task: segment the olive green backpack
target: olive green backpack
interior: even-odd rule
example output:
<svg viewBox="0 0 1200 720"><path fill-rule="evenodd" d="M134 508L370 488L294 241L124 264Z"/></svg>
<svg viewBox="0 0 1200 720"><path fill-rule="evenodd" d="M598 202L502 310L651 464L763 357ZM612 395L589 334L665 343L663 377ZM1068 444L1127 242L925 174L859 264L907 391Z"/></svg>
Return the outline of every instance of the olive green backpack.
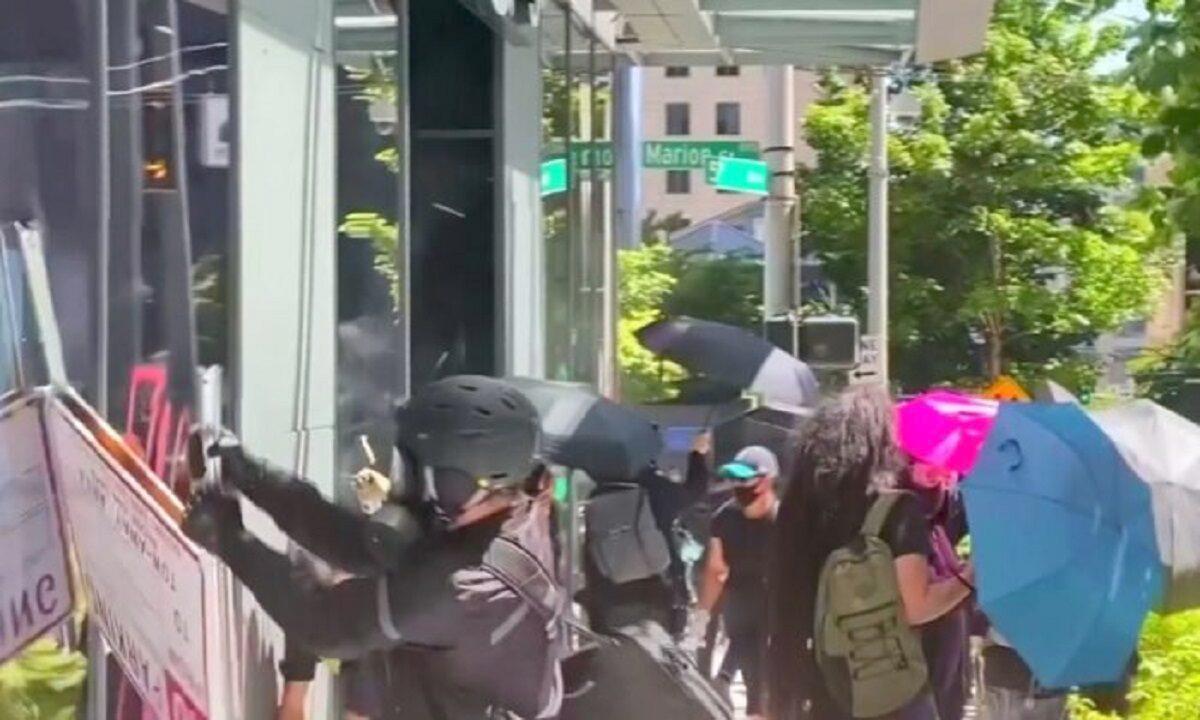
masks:
<svg viewBox="0 0 1200 720"><path fill-rule="evenodd" d="M890 512L900 497L901 493L883 493L875 500L857 537L847 545L832 552L824 564L819 577L814 628L814 655L831 697L854 718L876 718L903 708L927 687L928 672L919 636L907 622L895 572L892 551L879 535Z"/></svg>

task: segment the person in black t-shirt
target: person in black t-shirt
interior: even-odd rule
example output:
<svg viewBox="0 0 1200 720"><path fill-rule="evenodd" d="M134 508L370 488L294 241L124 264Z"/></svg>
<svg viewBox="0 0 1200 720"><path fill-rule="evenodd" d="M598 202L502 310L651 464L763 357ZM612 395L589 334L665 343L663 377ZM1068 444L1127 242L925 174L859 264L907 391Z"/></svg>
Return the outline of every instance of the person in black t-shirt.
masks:
<svg viewBox="0 0 1200 720"><path fill-rule="evenodd" d="M720 469L719 476L734 483L734 498L719 509L713 518L706 565L700 590L699 607L693 619L692 634L702 633L719 600L723 599L722 615L731 645L718 676L726 688L736 672L741 671L747 688L747 713L751 718L763 714L764 680L762 669L765 651L767 596L766 589L767 559L778 502L775 488L778 480L779 466L776 456L768 449L753 445L739 452L733 461Z"/></svg>

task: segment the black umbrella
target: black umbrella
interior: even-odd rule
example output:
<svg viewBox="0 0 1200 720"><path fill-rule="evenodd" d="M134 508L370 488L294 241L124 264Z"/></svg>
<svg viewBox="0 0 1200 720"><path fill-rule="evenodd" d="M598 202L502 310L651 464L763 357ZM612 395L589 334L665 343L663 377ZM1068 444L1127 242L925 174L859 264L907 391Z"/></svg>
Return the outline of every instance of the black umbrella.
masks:
<svg viewBox="0 0 1200 720"><path fill-rule="evenodd" d="M806 425L812 414L811 410L794 406L776 405L766 403L742 412L733 417L718 421L714 429L714 452L718 464L729 463L742 448L753 445L760 445L772 451L780 463L780 482L786 482L791 475L797 444Z"/></svg>
<svg viewBox="0 0 1200 720"><path fill-rule="evenodd" d="M765 400L799 406L816 405L819 393L818 383L811 369L804 363L773 345L763 338L735 326L683 317L655 321L637 331L636 335L641 344L654 353L677 363L690 371L703 374L712 379L760 394Z"/></svg>
<svg viewBox="0 0 1200 720"><path fill-rule="evenodd" d="M537 409L541 417L543 437L543 456L550 462L586 472L594 479L617 480L631 479L658 457L662 447L662 440L656 427L645 417L631 408L617 404L595 394L585 385L553 382L523 378L505 379L526 396Z"/></svg>

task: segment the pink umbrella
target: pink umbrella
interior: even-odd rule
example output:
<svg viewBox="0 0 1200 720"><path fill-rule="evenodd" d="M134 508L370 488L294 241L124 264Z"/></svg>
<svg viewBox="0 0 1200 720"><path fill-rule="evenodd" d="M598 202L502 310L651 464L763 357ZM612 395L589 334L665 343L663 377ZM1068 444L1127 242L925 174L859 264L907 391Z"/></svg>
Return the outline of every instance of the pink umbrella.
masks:
<svg viewBox="0 0 1200 720"><path fill-rule="evenodd" d="M901 447L919 461L964 475L969 473L991 428L999 408L999 401L977 398L946 391L931 391L897 406L898 439Z"/></svg>

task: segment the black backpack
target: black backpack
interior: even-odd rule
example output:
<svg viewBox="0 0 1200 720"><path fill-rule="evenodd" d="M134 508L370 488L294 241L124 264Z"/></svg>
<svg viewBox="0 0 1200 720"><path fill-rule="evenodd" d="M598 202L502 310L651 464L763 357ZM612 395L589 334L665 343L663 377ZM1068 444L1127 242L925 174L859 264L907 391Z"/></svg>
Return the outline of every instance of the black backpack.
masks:
<svg viewBox="0 0 1200 720"><path fill-rule="evenodd" d="M627 483L611 483L605 485L590 497L585 507L585 552L600 574L608 581L618 585L645 579L665 576L671 565L671 552L668 539L656 521L647 490L641 484Z"/></svg>
<svg viewBox="0 0 1200 720"><path fill-rule="evenodd" d="M517 543L500 539L485 555L483 565L521 598L547 623L550 637L558 644L563 693L558 720L608 720L615 717L631 720L733 720L733 709L713 687L694 662L658 624L649 622L623 628L613 635L600 635L574 621L565 612L563 593L547 569ZM566 639L573 635L580 639L584 647L568 653Z"/></svg>

